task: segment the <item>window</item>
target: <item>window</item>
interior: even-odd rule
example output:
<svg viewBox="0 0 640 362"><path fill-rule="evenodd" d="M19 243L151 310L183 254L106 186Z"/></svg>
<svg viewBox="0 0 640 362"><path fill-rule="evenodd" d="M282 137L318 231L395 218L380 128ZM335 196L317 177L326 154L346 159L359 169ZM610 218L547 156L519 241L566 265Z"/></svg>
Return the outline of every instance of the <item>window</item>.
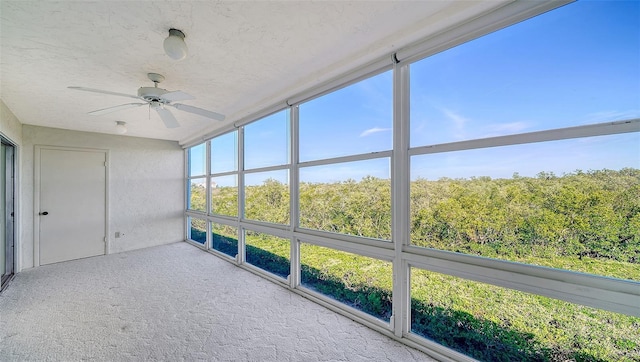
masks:
<svg viewBox="0 0 640 362"><path fill-rule="evenodd" d="M640 77L638 35L638 3L620 2L615 5L604 2L585 2L571 4L458 46L411 64L411 114L411 147L581 125L636 118L640 117Z"/></svg>
<svg viewBox="0 0 640 362"><path fill-rule="evenodd" d="M636 259L640 244L640 215L636 212L640 195L640 168L637 149L632 146L640 144L640 134L633 133L617 135L422 155L412 157L411 210L411 240L414 245L447 250L614 277L640 280Z"/></svg>
<svg viewBox="0 0 640 362"><path fill-rule="evenodd" d="M391 240L391 201L390 160L392 145L393 97L392 72L388 71L363 80L299 105L299 154L301 162L299 170L299 226L303 228L385 240Z"/></svg>
<svg viewBox="0 0 640 362"><path fill-rule="evenodd" d="M211 161L211 177L210 181L211 199L211 214L230 216L234 217L238 215L238 132L235 131L216 137L211 140L211 153L210 157Z"/></svg>
<svg viewBox="0 0 640 362"><path fill-rule="evenodd" d="M284 224L289 224L289 215L290 203L289 199L288 170L273 171L245 174L245 217L248 219L273 223Z"/></svg>
<svg viewBox="0 0 640 362"><path fill-rule="evenodd" d="M206 158L206 142L188 149L188 158L187 193L187 209L202 212L206 212Z"/></svg>
<svg viewBox="0 0 640 362"><path fill-rule="evenodd" d="M188 217L188 225L189 223L188 232L188 239L194 241L203 245L206 243L207 224L206 220L197 218Z"/></svg>
<svg viewBox="0 0 640 362"><path fill-rule="evenodd" d="M290 159L290 148L289 143L290 133L289 110L284 110L244 126L244 169L251 169L288 164Z"/></svg>
<svg viewBox="0 0 640 362"><path fill-rule="evenodd" d="M246 262L277 276L286 279L290 272L290 241L286 239L268 234L247 230L245 230Z"/></svg>
<svg viewBox="0 0 640 362"><path fill-rule="evenodd" d="M244 160L245 170L256 169L267 167L271 169L260 172L245 172L244 177L244 218L251 220L288 225L290 221L290 205L289 174L290 152L290 127L289 110L284 110L244 126Z"/></svg>
<svg viewBox="0 0 640 362"><path fill-rule="evenodd" d="M221 215L234 216L238 216L238 197L237 174L224 176L214 177L211 178L211 210L212 214L217 214Z"/></svg>
<svg viewBox="0 0 640 362"><path fill-rule="evenodd" d="M238 252L238 231L236 227L215 223L211 223L211 249L221 252L233 258L235 258Z"/></svg>
<svg viewBox="0 0 640 362"><path fill-rule="evenodd" d="M189 172L188 175L189 177L204 176L206 172L206 142L196 146L191 147L188 152L189 165L188 168Z"/></svg>
<svg viewBox="0 0 640 362"><path fill-rule="evenodd" d="M239 170L238 169L238 131L234 131L217 137L211 140L211 173L216 174Z"/></svg>
<svg viewBox="0 0 640 362"><path fill-rule="evenodd" d="M389 168L389 158L361 161L300 168L300 227L387 240L391 240L391 192Z"/></svg>
<svg viewBox="0 0 640 362"><path fill-rule="evenodd" d="M419 269L411 267L411 332L478 359L486 361L510 360L545 361L563 360L606 361L631 360L637 357L640 338L638 331L639 318L582 306L576 304Z"/></svg>
<svg viewBox="0 0 640 362"><path fill-rule="evenodd" d="M188 209L202 212L206 212L206 178L192 178L194 179L189 179L188 192L189 197L188 202Z"/></svg>
<svg viewBox="0 0 640 362"><path fill-rule="evenodd" d="M301 162L389 150L392 148L392 89L392 72L388 71L333 92L300 105L299 109L300 157Z"/></svg>
<svg viewBox="0 0 640 362"><path fill-rule="evenodd" d="M392 267L390 262L305 243L300 243L301 272L302 285L326 296L371 315L377 318L388 322L391 316L392 300Z"/></svg>

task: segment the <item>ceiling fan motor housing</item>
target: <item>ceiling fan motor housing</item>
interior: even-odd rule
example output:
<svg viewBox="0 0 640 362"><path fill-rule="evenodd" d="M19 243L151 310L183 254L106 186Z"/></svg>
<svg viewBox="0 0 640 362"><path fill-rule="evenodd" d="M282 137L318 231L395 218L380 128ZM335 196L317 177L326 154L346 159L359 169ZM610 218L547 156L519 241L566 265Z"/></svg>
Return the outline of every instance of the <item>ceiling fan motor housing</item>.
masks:
<svg viewBox="0 0 640 362"><path fill-rule="evenodd" d="M138 96L149 102L159 102L163 103L167 102L163 100L162 97L163 94L168 93L168 91L164 89L155 87L142 87L138 89Z"/></svg>

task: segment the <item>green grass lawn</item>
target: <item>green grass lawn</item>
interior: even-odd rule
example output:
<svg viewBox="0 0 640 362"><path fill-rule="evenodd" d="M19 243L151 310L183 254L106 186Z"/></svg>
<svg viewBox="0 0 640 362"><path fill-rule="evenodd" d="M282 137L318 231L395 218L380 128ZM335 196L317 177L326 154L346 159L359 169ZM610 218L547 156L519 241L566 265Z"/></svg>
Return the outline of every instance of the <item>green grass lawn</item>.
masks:
<svg viewBox="0 0 640 362"><path fill-rule="evenodd" d="M548 257L544 258L536 257L522 257L515 260L515 261L523 263L575 271L598 275L608 276L616 278L640 281L640 267L636 264L608 259L600 259L585 256L581 258L577 257Z"/></svg>
<svg viewBox="0 0 640 362"><path fill-rule="evenodd" d="M412 331L481 360L588 361L636 361L640 359L640 319L616 313L600 310L549 298L418 269L412 269L411 279L412 299ZM466 340L462 341L458 336L463 336Z"/></svg>

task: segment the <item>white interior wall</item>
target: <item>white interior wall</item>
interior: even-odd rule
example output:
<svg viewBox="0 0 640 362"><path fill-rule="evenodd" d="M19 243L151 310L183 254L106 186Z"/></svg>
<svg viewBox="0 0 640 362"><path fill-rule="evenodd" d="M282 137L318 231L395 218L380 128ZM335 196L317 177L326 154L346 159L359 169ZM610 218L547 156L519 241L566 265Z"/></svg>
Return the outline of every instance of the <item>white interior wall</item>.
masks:
<svg viewBox="0 0 640 362"><path fill-rule="evenodd" d="M24 125L22 129L23 150L22 161L23 175L22 180L22 269L34 266L33 254L34 244L34 215L39 211L33 209L34 186L34 149L36 145L67 147L109 149L110 154L109 177L109 250L113 253L153 246L184 240L184 223L183 219L184 207L184 152L177 142L64 130L36 126ZM115 232L125 233L123 237L115 239Z"/></svg>
<svg viewBox="0 0 640 362"><path fill-rule="evenodd" d="M12 112L0 98L0 133L4 136L9 139L14 143L19 146L22 144L22 124Z"/></svg>

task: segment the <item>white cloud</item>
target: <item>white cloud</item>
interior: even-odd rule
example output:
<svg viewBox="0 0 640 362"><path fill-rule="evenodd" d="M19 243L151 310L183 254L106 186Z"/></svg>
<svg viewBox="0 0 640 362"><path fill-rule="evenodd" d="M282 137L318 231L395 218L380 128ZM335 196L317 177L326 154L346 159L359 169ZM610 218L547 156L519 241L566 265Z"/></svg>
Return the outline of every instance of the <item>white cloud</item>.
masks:
<svg viewBox="0 0 640 362"><path fill-rule="evenodd" d="M453 125L452 136L456 139L466 139L466 126L471 120L447 108L441 108L440 110Z"/></svg>
<svg viewBox="0 0 640 362"><path fill-rule="evenodd" d="M360 134L360 137L365 137L371 135L375 133L391 131L391 128L385 128L373 127L375 128L368 129L364 131Z"/></svg>
<svg viewBox="0 0 640 362"><path fill-rule="evenodd" d="M464 129L465 124L469 122L469 119L466 118L462 116L455 112L445 108L444 107L441 111L443 112L446 117L454 123L456 129L460 131Z"/></svg>

